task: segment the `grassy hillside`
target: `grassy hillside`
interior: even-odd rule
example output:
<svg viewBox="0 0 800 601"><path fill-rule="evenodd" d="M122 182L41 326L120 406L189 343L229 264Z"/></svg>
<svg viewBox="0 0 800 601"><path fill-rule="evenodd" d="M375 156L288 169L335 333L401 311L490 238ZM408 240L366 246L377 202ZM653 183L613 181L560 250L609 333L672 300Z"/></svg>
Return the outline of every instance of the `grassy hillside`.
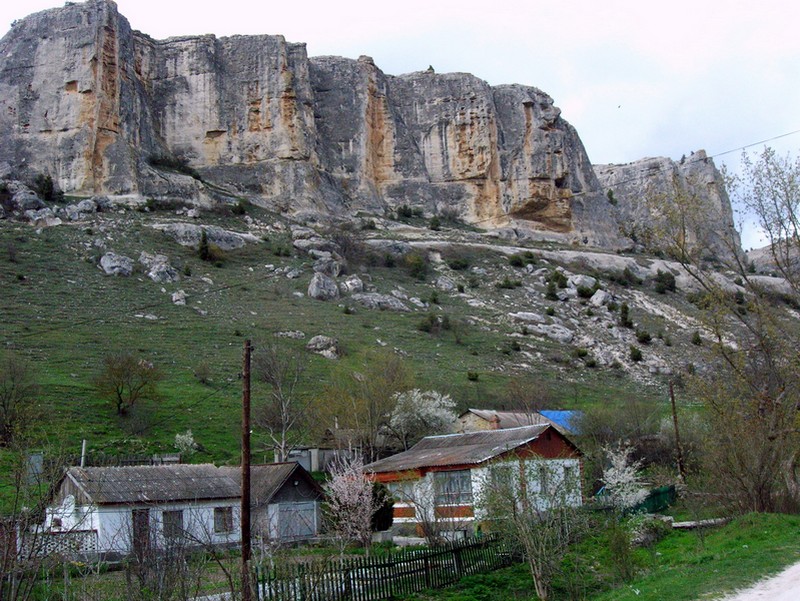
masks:
<svg viewBox="0 0 800 601"><path fill-rule="evenodd" d="M306 297L313 259L296 251L284 257L292 242L273 216L251 206L249 229L262 237L262 242L227 252L220 267L200 260L195 249L183 247L150 224L179 219L168 211L98 213L86 221L36 230L29 225L7 221L0 224L0 281L4 290L0 328L3 349L31 361L41 388L40 402L43 418L37 422L39 438L77 452L84 437L93 451L171 451L175 433L191 429L204 450L195 460L237 462L242 342L246 338L302 349L309 338L320 333L338 338L345 355L336 362L312 355L301 393L318 400L336 372L348 373L363 367L365 353L379 348L401 353L415 374L417 386L449 392L461 407L513 405L506 389L512 377L524 377L556 407L578 408L636 397L665 399L663 387L644 385L621 369L595 368L573 346L565 346L542 337L524 336L525 328L497 315L529 306L531 289L497 287L494 283L520 276L505 256L489 249L475 248L457 253L459 259L485 272L479 276L447 267L448 254L421 280L400 264L389 268L382 262L363 268L361 276L383 294L399 289L430 304L407 313L363 309L347 300L323 302ZM112 403L98 396L94 384L104 356L118 350L129 350L158 366L165 374L159 402L145 402L125 418L116 417ZM165 254L181 275L181 282L163 285L149 280L140 264L131 277L106 276L96 263L108 249L136 260L142 251ZM236 231L248 231L244 217L205 212L202 220ZM454 327L435 336L418 329L428 314L448 317ZM460 283L470 294L437 291L432 282L441 271ZM655 334L664 328L664 319L641 312L636 317ZM566 303L556 308L568 320L592 311L575 303L569 314ZM203 362L210 368L210 382L202 385L193 373ZM187 306L173 305L170 295L180 288L188 294ZM302 276L293 280L275 270L287 267L302 268ZM276 338L274 333L301 329L305 339ZM673 334L677 354L690 335ZM254 383L254 402L266 391Z"/></svg>

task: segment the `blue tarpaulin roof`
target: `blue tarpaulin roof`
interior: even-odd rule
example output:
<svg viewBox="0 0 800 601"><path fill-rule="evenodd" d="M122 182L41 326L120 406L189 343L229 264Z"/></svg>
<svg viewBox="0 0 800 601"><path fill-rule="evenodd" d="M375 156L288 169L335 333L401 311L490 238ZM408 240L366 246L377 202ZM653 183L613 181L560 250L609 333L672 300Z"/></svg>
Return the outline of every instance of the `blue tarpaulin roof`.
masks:
<svg viewBox="0 0 800 601"><path fill-rule="evenodd" d="M568 432L574 434L578 434L579 419L583 416L582 411L568 410L541 410L539 413Z"/></svg>

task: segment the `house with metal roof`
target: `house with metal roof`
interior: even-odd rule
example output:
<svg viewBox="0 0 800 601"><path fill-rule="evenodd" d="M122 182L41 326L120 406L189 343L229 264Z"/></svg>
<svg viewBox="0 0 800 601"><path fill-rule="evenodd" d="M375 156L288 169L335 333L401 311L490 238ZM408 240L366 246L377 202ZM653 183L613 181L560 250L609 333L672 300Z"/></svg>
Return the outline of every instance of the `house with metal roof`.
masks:
<svg viewBox="0 0 800 601"><path fill-rule="evenodd" d="M58 545L69 539L73 549L86 554L121 555L143 552L151 548L162 548L178 542L185 545L233 545L240 541L241 474L238 468L217 467L210 464L194 465L176 464L146 466L69 468L58 485L55 502L47 509L43 531ZM294 499L302 499L297 513L308 520L308 503L319 503L323 492L303 468L295 463L251 466L252 523L266 523L260 515L274 510L276 529L263 531L266 537L289 535L294 532L308 533L308 526L294 528L287 524ZM318 531L318 508L314 505L311 519L315 535ZM76 533L80 533L80 544L75 546Z"/></svg>
<svg viewBox="0 0 800 601"><path fill-rule="evenodd" d="M441 531L473 531L482 518L477 505L489 482L500 472L524 475L516 483L534 503L544 507L557 502L576 506L581 504L581 451L567 437L562 430L548 423L510 428L426 437L408 451L365 465L365 471L373 480L386 484L395 499L394 513L395 531L405 530L428 536L432 528Z"/></svg>

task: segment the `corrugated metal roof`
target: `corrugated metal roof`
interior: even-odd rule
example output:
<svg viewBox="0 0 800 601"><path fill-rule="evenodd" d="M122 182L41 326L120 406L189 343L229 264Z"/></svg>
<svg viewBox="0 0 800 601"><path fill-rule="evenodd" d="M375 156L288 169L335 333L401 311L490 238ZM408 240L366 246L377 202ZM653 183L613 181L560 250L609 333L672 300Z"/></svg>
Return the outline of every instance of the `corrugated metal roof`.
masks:
<svg viewBox="0 0 800 601"><path fill-rule="evenodd" d="M170 465L113 467L70 467L66 475L96 504L142 503L236 498L240 496L239 485L229 474L212 464L190 465Z"/></svg>
<svg viewBox="0 0 800 601"><path fill-rule="evenodd" d="M474 465L482 463L537 439L547 428L552 427L549 423L524 427L427 437L423 439L408 451L368 464L364 470L375 473L411 470L426 467L442 467L458 465Z"/></svg>

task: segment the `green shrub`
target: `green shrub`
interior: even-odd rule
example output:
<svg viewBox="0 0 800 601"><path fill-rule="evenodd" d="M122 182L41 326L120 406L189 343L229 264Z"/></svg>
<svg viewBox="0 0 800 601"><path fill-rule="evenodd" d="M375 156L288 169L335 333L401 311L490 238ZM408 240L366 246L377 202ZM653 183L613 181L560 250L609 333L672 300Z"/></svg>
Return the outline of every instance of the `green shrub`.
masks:
<svg viewBox="0 0 800 601"><path fill-rule="evenodd" d="M568 279L562 272L557 270L553 270L549 277L549 281L554 282L557 287L563 289L567 287L568 283Z"/></svg>
<svg viewBox="0 0 800 601"><path fill-rule="evenodd" d="M462 257L456 257L447 261L448 266L453 270L457 271L466 270L470 265L469 259Z"/></svg>
<svg viewBox="0 0 800 601"><path fill-rule="evenodd" d="M608 200L611 205L615 206L619 203L615 197L613 190L609 189L607 192L607 196Z"/></svg>
<svg viewBox="0 0 800 601"><path fill-rule="evenodd" d="M441 222L439 217L434 215L431 219L430 219L428 228L434 231L439 231L441 228Z"/></svg>
<svg viewBox="0 0 800 601"><path fill-rule="evenodd" d="M410 275L415 278L421 280L425 279L428 273L429 263L427 255L417 251L415 251L406 255L404 259L406 267Z"/></svg>
<svg viewBox="0 0 800 601"><path fill-rule="evenodd" d="M584 286L579 286L577 289L577 293L580 298L588 299L592 297L596 291L596 289L592 287Z"/></svg>
<svg viewBox="0 0 800 601"><path fill-rule="evenodd" d="M239 200L238 202L234 204L231 208L231 212L235 215L241 216L246 214L246 205L243 200Z"/></svg>
<svg viewBox="0 0 800 601"><path fill-rule="evenodd" d="M525 263L521 255L517 254L513 254L508 257L508 261L511 266L516 267L523 267Z"/></svg>
<svg viewBox="0 0 800 601"><path fill-rule="evenodd" d="M630 313L629 306L624 301L620 307L619 325L626 328L633 328L633 323L630 318L629 311Z"/></svg>
<svg viewBox="0 0 800 601"><path fill-rule="evenodd" d="M413 210L408 205L404 204L397 208L397 220L407 220L413 218Z"/></svg>
<svg viewBox="0 0 800 601"><path fill-rule="evenodd" d="M639 342L643 344L649 344L652 340L652 336L647 330L641 329L636 331L636 337Z"/></svg>
<svg viewBox="0 0 800 601"><path fill-rule="evenodd" d="M478 381L479 379L479 373L475 371L467 371L467 379L470 381Z"/></svg>
<svg viewBox="0 0 800 601"><path fill-rule="evenodd" d="M495 287L502 289L511 289L519 287L523 284L520 280L512 280L506 275L503 280L495 284Z"/></svg>
<svg viewBox="0 0 800 601"><path fill-rule="evenodd" d="M676 283L675 276L670 272L658 270L655 280L655 288L656 292L663 294L667 292L676 292Z"/></svg>
<svg viewBox="0 0 800 601"><path fill-rule="evenodd" d="M702 339L701 335L699 331L695 330L692 335L691 342L694 345L698 346L702 345Z"/></svg>
<svg viewBox="0 0 800 601"><path fill-rule="evenodd" d="M556 313L555 308L551 306L548 306L545 310L546 315L550 316L554 316Z"/></svg>
<svg viewBox="0 0 800 601"><path fill-rule="evenodd" d="M629 356L632 361L637 362L642 361L643 357L642 351L638 347L631 345L630 348L630 352Z"/></svg>
<svg viewBox="0 0 800 601"><path fill-rule="evenodd" d="M554 300L552 301L558 300L558 296L556 288L556 284L553 280L549 280L547 284L547 290L546 288L545 298L548 300Z"/></svg>
<svg viewBox="0 0 800 601"><path fill-rule="evenodd" d="M573 349L572 353L573 357L578 358L584 358L588 356L589 352L587 349L580 347Z"/></svg>

